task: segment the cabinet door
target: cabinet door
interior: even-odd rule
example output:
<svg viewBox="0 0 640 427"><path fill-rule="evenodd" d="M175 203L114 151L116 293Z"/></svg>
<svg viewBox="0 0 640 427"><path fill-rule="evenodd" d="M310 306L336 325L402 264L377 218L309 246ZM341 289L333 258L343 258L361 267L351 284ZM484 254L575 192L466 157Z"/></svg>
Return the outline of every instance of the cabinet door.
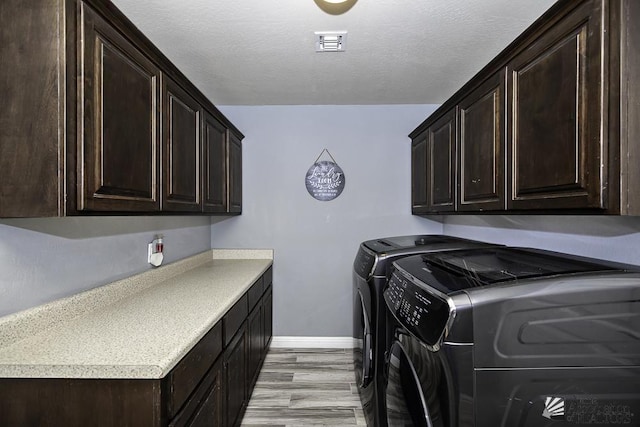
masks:
<svg viewBox="0 0 640 427"><path fill-rule="evenodd" d="M242 209L242 149L241 140L232 133L229 134L228 155L228 189L229 195L228 212L233 213L241 213Z"/></svg>
<svg viewBox="0 0 640 427"><path fill-rule="evenodd" d="M223 335L222 321L220 321L186 354L163 380L163 386L168 391L163 398L166 403L166 413L169 418L173 418L179 412L193 413L193 409L183 410L183 407L193 407L193 395L202 395L201 384L223 349Z"/></svg>
<svg viewBox="0 0 640 427"><path fill-rule="evenodd" d="M450 212L455 210L456 143L456 112L453 108L431 125L427 131L428 144L427 149L427 182L428 212Z"/></svg>
<svg viewBox="0 0 640 427"><path fill-rule="evenodd" d="M223 398L221 386L222 371L219 362L212 369L209 375L213 377L213 381L207 393L201 401L201 405L188 425L190 427L223 427L223 421L222 400Z"/></svg>
<svg viewBox="0 0 640 427"><path fill-rule="evenodd" d="M603 73L601 68L603 52L602 21L602 2L586 1L548 30L508 64L508 88L511 111L509 122L509 136L510 140L509 159L510 175L508 209L603 208L603 180L601 167L602 155L604 149L601 129L605 120L602 101Z"/></svg>
<svg viewBox="0 0 640 427"><path fill-rule="evenodd" d="M428 140L427 133L423 133L414 139L411 146L411 173L412 185L411 189L412 195L412 214L428 213L428 196L427 187L428 183L427 170L427 156Z"/></svg>
<svg viewBox="0 0 640 427"><path fill-rule="evenodd" d="M199 171L200 157L200 131L201 109L199 104L185 91L172 80L165 78L163 94L164 112L164 136L163 155L164 177L162 211L200 211L200 175Z"/></svg>
<svg viewBox="0 0 640 427"><path fill-rule="evenodd" d="M160 71L154 64L89 7L81 2L81 35L82 41L80 90L82 103L80 107L82 130L79 135L77 190L77 205L79 210L107 211L156 211L160 208L158 177L159 120L158 105Z"/></svg>
<svg viewBox="0 0 640 427"><path fill-rule="evenodd" d="M203 174L202 178L203 196L203 212L222 213L227 212L227 168L226 164L227 154L227 138L228 132L225 126L208 114L205 114L204 122L203 141Z"/></svg>
<svg viewBox="0 0 640 427"><path fill-rule="evenodd" d="M504 177L504 149L505 73L501 71L486 81L462 100L459 104L459 121L458 125L459 151L458 200L458 211L505 210Z"/></svg>
<svg viewBox="0 0 640 427"><path fill-rule="evenodd" d="M245 400L247 397L246 387L247 383L246 368L247 364L246 359L247 354L246 333L246 328L244 324L230 343L225 352L224 370L225 372L225 397L226 425L230 427L238 424L239 418L244 408Z"/></svg>
<svg viewBox="0 0 640 427"><path fill-rule="evenodd" d="M169 427L223 427L223 393L222 389L223 379L222 361L220 358L211 368L203 379L198 388L180 413L169 423Z"/></svg>
<svg viewBox="0 0 640 427"><path fill-rule="evenodd" d="M64 214L64 136L63 132L65 116L63 106L65 88L62 81L64 65L64 3L48 1L28 5L22 0L3 0L0 4L0 56L3 66L0 76L0 97L2 104L0 111L0 217L44 217Z"/></svg>
<svg viewBox="0 0 640 427"><path fill-rule="evenodd" d="M268 351L269 347L273 334L273 296L272 287L270 284L263 298L263 340L262 338L263 346L263 358Z"/></svg>
<svg viewBox="0 0 640 427"><path fill-rule="evenodd" d="M263 309L262 304L260 301L250 314L247 321L248 335L248 369L247 374L248 388L251 389L257 378L263 351Z"/></svg>

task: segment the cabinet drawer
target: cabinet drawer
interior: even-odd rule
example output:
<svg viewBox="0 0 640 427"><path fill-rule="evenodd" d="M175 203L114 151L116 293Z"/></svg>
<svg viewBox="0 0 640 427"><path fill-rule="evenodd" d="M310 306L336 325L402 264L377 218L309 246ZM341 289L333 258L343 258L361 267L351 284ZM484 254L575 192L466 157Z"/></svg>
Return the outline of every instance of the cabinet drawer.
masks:
<svg viewBox="0 0 640 427"><path fill-rule="evenodd" d="M168 388L168 397L167 408L169 418L172 418L179 410L200 382L206 373L213 364L222 351L222 322L218 322L178 364L166 377L166 384Z"/></svg>
<svg viewBox="0 0 640 427"><path fill-rule="evenodd" d="M264 288L264 280L263 282L264 277L260 277L252 286L247 293L248 298L249 310L250 312L254 308L260 299L262 295Z"/></svg>
<svg viewBox="0 0 640 427"><path fill-rule="evenodd" d="M224 336L224 346L227 347L231 341L233 337L247 317L248 315L248 300L246 292L241 299L227 312L223 318Z"/></svg>

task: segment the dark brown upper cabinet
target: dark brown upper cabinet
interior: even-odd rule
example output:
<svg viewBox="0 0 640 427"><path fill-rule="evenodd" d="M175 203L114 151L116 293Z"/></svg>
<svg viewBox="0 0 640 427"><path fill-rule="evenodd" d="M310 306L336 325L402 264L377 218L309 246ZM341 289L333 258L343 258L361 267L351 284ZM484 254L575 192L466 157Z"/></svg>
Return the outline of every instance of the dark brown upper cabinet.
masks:
<svg viewBox="0 0 640 427"><path fill-rule="evenodd" d="M241 210L241 133L111 2L100 0L30 0L28 9L20 0L5 0L0 15L0 53L3 58L16 57L10 73L0 81L0 95L5 105L0 114L0 217L42 217L55 216L183 213L238 214ZM229 138L220 136L232 132L236 145L232 154L228 148ZM230 176L229 160L234 160L235 175ZM235 194L229 195L230 180L236 185ZM203 123L205 114L209 117L208 124ZM235 201L232 210L228 200Z"/></svg>
<svg viewBox="0 0 640 427"><path fill-rule="evenodd" d="M459 115L459 128L458 132L459 146L458 211L501 210L505 208L504 177L505 164L504 159L505 91L505 76L503 72L498 72L461 100L458 107Z"/></svg>
<svg viewBox="0 0 640 427"><path fill-rule="evenodd" d="M228 204L228 213L241 213L242 209L242 143L240 138L233 133L229 133L228 154L228 193L229 197Z"/></svg>
<svg viewBox="0 0 640 427"><path fill-rule="evenodd" d="M428 132L426 131L413 139L411 149L411 166L412 186L411 190L412 200L412 214L429 213L429 205L427 187L428 183L427 174L427 161L428 139Z"/></svg>
<svg viewBox="0 0 640 427"><path fill-rule="evenodd" d="M162 202L162 210L167 211L188 211L195 212L200 211L200 164L201 152L200 145L201 119L202 115L201 108L197 101L172 80L165 79L163 91L164 109L164 127L163 162L164 180Z"/></svg>
<svg viewBox="0 0 640 427"><path fill-rule="evenodd" d="M458 192L456 205L446 204L444 165L437 164L441 173L435 173L433 162L428 163L425 174L414 166L412 180L413 212L419 214L451 212L564 213L592 213L640 215L640 110L640 86L636 84L640 77L640 2L629 0L560 0L539 19L411 133L413 164L417 162L418 148L425 132L432 132L443 116L457 108L458 129L457 134L459 156L453 158L450 168L460 170L455 180ZM416 201L425 201L419 192L425 185L431 197L438 188L440 200L432 198L427 207L416 208ZM444 161L445 155L441 152L438 162Z"/></svg>
<svg viewBox="0 0 640 427"><path fill-rule="evenodd" d="M82 73L80 82L82 95L81 122L83 131L80 135L79 166L77 181L80 186L78 196L78 210L157 211L160 207L158 177L158 142L159 132L158 109L160 70L152 62L95 12L82 2L81 6L82 28Z"/></svg>
<svg viewBox="0 0 640 427"><path fill-rule="evenodd" d="M64 174L60 173L64 165L64 131L64 116L60 113L64 110L59 94L64 91L64 79L58 78L63 75L64 61L61 57L60 40L64 38L64 30L60 24L64 11L57 2L42 1L39 10L33 8L30 2L28 8L23 0L3 0L0 7L0 57L3 61L3 69L0 81L0 96L3 106L0 111L0 217L32 217L55 216L63 212L64 200Z"/></svg>
<svg viewBox="0 0 640 427"><path fill-rule="evenodd" d="M516 56L507 64L508 88L510 104L509 127L510 144L509 157L510 171L508 209L604 208L601 166L604 139L600 137L604 116L602 99L603 73L601 66L604 50L602 34L602 6L597 2L585 2L548 29L525 50Z"/></svg>
<svg viewBox="0 0 640 427"><path fill-rule="evenodd" d="M430 121L430 125L417 136L413 136L411 156L412 172L412 214L422 214L454 211L456 204L456 164L455 160L456 152L456 109L455 108Z"/></svg>
<svg viewBox="0 0 640 427"><path fill-rule="evenodd" d="M436 212L446 212L454 210L456 198L455 187L456 161L456 110L452 109L434 122L427 131L427 198L429 211Z"/></svg>
<svg viewBox="0 0 640 427"><path fill-rule="evenodd" d="M202 180L203 194L202 199L204 212L223 213L227 211L227 145L228 133L227 128L210 115L205 114L204 119L203 142L203 171Z"/></svg>

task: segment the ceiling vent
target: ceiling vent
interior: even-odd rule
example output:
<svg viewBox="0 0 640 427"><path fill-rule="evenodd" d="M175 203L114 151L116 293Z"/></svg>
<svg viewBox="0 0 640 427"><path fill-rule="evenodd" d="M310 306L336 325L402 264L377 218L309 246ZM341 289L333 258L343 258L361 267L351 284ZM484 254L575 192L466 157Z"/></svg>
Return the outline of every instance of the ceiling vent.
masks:
<svg viewBox="0 0 640 427"><path fill-rule="evenodd" d="M347 32L345 31L340 31L336 32L315 32L316 42L316 52L343 52L346 50Z"/></svg>

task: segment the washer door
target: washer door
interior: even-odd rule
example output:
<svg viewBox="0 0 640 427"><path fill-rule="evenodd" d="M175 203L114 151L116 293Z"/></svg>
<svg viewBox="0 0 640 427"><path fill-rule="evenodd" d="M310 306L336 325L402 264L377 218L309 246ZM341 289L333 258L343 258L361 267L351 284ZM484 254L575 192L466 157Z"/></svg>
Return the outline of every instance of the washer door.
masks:
<svg viewBox="0 0 640 427"><path fill-rule="evenodd" d="M364 303L363 294L358 290L354 308L356 320L354 335L356 339L354 349L354 361L357 384L361 389L367 386L371 383L373 375L372 368L372 360L373 352L372 348L371 329L369 319L369 314Z"/></svg>
<svg viewBox="0 0 640 427"><path fill-rule="evenodd" d="M403 426L436 427L443 427L438 394L442 372L437 358L414 338L402 334L399 340L395 340L389 352L387 364L387 383L385 397L385 402L388 425L395 427Z"/></svg>

